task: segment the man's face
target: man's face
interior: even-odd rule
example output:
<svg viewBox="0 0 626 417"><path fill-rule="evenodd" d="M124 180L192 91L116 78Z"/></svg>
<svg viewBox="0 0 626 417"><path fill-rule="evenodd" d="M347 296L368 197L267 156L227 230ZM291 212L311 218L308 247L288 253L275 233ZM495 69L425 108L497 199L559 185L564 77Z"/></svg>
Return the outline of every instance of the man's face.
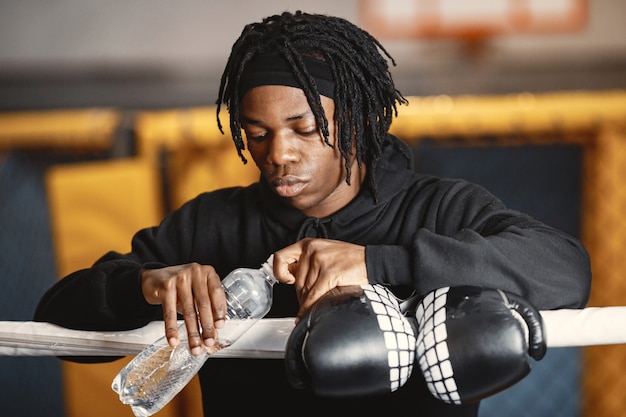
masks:
<svg viewBox="0 0 626 417"><path fill-rule="evenodd" d="M276 194L286 203L298 209L308 216L322 218L330 215L348 204L358 193L364 174L353 159L352 185L346 184L344 160L336 146L336 133L333 115L334 111L334 100L321 95L321 101L329 126L331 148L325 143L303 91L291 86L257 86L246 93L241 102L241 122L246 135L248 150L263 176Z"/></svg>

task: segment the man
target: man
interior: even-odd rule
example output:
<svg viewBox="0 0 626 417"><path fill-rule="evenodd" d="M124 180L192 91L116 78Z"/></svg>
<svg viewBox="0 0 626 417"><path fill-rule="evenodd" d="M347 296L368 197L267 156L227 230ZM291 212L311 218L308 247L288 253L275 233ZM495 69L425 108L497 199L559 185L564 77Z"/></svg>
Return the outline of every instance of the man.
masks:
<svg viewBox="0 0 626 417"><path fill-rule="evenodd" d="M435 178L414 173L410 148L387 132L397 107L407 101L395 87L386 61L395 63L376 39L346 20L329 16L286 12L246 26L234 45L221 80L217 113L224 104L230 113L230 126L236 148L245 163L245 148L261 172L259 181L247 187L235 187L202 194L165 218L159 226L139 231L134 237L130 254L107 253L90 268L78 271L58 282L42 298L34 318L77 329L118 330L138 328L154 320L165 320L165 333L173 346L179 341L176 320L181 313L189 334L189 345L193 354L212 344L225 319L226 304L220 278L237 267L257 267L274 252L274 273L283 284L274 287L274 303L267 317L303 317L323 295L338 286L384 283L400 298L425 294L439 287L465 285L497 288L520 295L540 309L584 307L590 292L590 267L587 252L576 239L509 208L481 187L464 181ZM199 373L206 416L211 414L213 404L235 394L241 397L240 409L282 413L281 400L296 404L294 413L370 411L372 406L420 416L477 416L478 405L448 405L431 397L419 372L415 372L407 384L392 394L353 398L324 398L288 385L282 360L226 359L211 358Z"/></svg>

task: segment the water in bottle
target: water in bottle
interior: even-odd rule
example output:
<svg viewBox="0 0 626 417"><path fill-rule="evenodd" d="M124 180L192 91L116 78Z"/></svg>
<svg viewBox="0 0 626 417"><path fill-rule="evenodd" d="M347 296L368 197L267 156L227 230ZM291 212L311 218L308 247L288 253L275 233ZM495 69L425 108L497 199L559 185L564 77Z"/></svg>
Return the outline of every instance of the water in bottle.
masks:
<svg viewBox="0 0 626 417"><path fill-rule="evenodd" d="M175 347L170 347L165 336L160 338L141 352L118 373L112 382L112 388L119 396L122 403L130 405L135 417L148 417L159 411L183 389L213 353L232 344L255 323L267 314L272 304L272 288L277 281L273 273L272 265L273 255L259 269L237 268L230 273L222 280L228 305L226 325L218 331L218 340L211 349L205 347L202 354L195 356L191 354L187 341L186 328L184 324L179 327L180 343Z"/></svg>

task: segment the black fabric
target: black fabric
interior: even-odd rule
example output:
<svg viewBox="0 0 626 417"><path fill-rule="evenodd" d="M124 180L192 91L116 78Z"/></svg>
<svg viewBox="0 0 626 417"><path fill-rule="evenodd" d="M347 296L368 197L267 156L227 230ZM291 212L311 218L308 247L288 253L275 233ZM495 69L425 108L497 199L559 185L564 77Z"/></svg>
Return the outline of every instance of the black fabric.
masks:
<svg viewBox="0 0 626 417"><path fill-rule="evenodd" d="M413 289L420 295L444 286L472 285L497 288L521 295L539 309L584 307L588 299L590 288L590 267L587 253L579 241L526 215L507 208L483 187L461 180L443 179L414 172L409 148L397 138L388 135L376 173L380 203L376 203L367 187L343 209L325 219L311 220L300 212L283 204L262 181L246 187L235 187L202 194L166 217L159 226L140 231L133 237L131 254L108 253L92 268L78 272L59 282L41 299L34 320L54 322L65 327L91 330L136 327L161 318L160 309L147 304L138 290L139 272L142 265L152 262L171 265L193 262L213 265L222 277L237 267L257 268L272 253L296 241L303 232L310 237L322 224L325 237L365 245L368 276L371 283L386 283L393 289ZM475 415L474 410L441 405L427 393L418 371L402 390L384 399L322 401L290 389L287 384L282 361L211 359L200 372L206 404L211 406L213 399L231 396L234 388L250 404L260 404L273 396L299 399L298 409L329 410L324 407L345 404L350 408L369 410L368 404L380 404L417 415L459 416ZM274 303L267 317L294 317L298 307L293 286L274 285ZM208 416L213 408L204 407Z"/></svg>
<svg viewBox="0 0 626 417"><path fill-rule="evenodd" d="M303 88L304 86L301 82L296 79L291 68L283 57L276 54L261 54L254 57L246 66L240 79L239 88L239 98L243 97L249 90L255 87L267 85L280 85L298 88ZM319 93L329 98L334 99L334 82L331 68L326 62L303 55L302 60L306 71L314 80Z"/></svg>
<svg viewBox="0 0 626 417"><path fill-rule="evenodd" d="M236 409L238 413L255 415L264 410L276 416L309 416L322 417L354 415L368 416L379 412L384 415L427 417L476 417L479 404L457 406L444 403L436 399L429 393L421 376L415 376L418 372L402 387L393 393L381 395L371 395L346 399L313 396L310 391L293 389L284 377L283 361L279 359L256 360L245 359L209 358L199 375L200 383L205 394L203 398L203 406L206 416L210 416L215 408L216 401L229 393L239 399Z"/></svg>

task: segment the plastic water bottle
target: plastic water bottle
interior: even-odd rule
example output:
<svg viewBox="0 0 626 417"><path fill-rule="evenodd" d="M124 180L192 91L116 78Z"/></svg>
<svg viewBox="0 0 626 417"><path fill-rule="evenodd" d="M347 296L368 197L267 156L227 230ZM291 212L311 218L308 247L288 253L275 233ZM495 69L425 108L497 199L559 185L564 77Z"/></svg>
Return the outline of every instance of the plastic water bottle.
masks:
<svg viewBox="0 0 626 417"><path fill-rule="evenodd" d="M136 417L148 417L159 411L183 389L213 353L232 344L255 323L267 314L271 306L273 285L278 282L273 273L273 254L263 264L260 269L240 268L234 270L222 280L228 305L226 322L223 328L219 330L217 343L210 349L206 347L202 354L195 356L191 354L187 340L186 328L184 324L179 327L180 342L176 347L170 347L165 336L160 338L141 352L118 373L112 382L112 388L119 396L121 402L130 405Z"/></svg>

